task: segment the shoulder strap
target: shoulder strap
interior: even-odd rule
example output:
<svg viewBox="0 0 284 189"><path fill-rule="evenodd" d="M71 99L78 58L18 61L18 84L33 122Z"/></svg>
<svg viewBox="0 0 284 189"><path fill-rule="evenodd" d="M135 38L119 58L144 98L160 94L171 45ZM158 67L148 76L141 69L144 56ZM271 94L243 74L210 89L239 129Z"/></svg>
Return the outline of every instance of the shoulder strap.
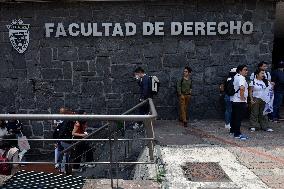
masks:
<svg viewBox="0 0 284 189"><path fill-rule="evenodd" d="M9 150L7 149L6 148L3 154L2 153L2 158L6 158L7 154Z"/></svg>
<svg viewBox="0 0 284 189"><path fill-rule="evenodd" d="M180 83L181 85L181 93L182 91L182 85L184 80L183 76Z"/></svg>

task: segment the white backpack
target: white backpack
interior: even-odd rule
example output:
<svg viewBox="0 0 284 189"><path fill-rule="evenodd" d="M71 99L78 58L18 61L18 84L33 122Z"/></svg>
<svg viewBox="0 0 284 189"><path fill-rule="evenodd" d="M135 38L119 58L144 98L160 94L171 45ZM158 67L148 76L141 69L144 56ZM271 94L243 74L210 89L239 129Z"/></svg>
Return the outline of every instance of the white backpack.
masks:
<svg viewBox="0 0 284 189"><path fill-rule="evenodd" d="M152 95L157 95L159 91L160 82L157 76L149 76L150 84L150 88Z"/></svg>

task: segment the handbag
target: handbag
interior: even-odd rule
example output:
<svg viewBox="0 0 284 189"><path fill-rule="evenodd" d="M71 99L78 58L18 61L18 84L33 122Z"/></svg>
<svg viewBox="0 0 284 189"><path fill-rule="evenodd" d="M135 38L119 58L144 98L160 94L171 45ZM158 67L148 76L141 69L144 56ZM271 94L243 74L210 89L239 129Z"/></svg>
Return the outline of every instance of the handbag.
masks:
<svg viewBox="0 0 284 189"><path fill-rule="evenodd" d="M27 152L30 148L30 145L26 136L23 135L21 131L21 136L18 137L18 146L20 151L26 150Z"/></svg>

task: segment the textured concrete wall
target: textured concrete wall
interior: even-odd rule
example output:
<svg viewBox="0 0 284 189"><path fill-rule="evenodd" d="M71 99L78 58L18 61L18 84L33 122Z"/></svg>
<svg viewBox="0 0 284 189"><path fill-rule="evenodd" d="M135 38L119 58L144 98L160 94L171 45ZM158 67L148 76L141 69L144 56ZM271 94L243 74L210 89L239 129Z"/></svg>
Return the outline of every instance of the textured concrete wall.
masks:
<svg viewBox="0 0 284 189"><path fill-rule="evenodd" d="M275 7L273 2L258 0L249 0L245 1L235 0L191 0L189 1L165 1L148 3L138 2L110 2L59 4L33 4L29 3L13 4L0 4L0 112L6 112L12 110L23 113L54 113L62 106L78 109L82 108L97 114L113 114L120 113L136 104L138 95L138 88L132 74L135 67L142 66L150 74L157 75L161 81L161 90L155 101L160 119L177 119L176 82L181 76L184 66L188 65L193 68L193 96L191 106L191 118L214 118L222 116L219 100L218 85L227 73L229 69L239 64L248 64L251 69L261 60L271 61ZM170 36L168 31L165 36L141 36L141 22L146 21L153 22L157 21L164 22L166 26L175 21L179 22L190 21L232 21L230 20L252 21L254 25L253 35L198 36ZM44 24L49 22L62 22L66 25L75 22L113 22L135 22L139 28L135 36L129 37L76 37L46 38ZM22 18L25 23L31 24L30 33L30 43L27 51L23 54L19 54L11 47L6 26L15 18ZM33 127L27 126L25 131L33 136L49 137L50 123L32 122Z"/></svg>

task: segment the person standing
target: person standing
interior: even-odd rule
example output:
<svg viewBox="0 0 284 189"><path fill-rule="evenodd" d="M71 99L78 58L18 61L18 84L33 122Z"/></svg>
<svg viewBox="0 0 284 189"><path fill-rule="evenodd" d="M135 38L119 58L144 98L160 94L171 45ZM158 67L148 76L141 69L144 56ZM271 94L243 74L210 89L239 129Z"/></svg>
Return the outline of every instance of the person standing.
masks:
<svg viewBox="0 0 284 189"><path fill-rule="evenodd" d="M78 171L80 171L80 167L81 159L84 153L86 154L86 162L92 162L93 160L93 151L89 149L91 149L91 148L89 144L83 141L82 141L76 146L75 147L74 152L72 156L73 156L73 163L77 163L73 165L73 169L72 170L73 172ZM87 136L88 136L88 133L86 131L87 125L87 121L83 120L81 120L75 122L73 131L72 132L73 139L82 139ZM78 113L79 115L83 115L87 113L83 110L79 110ZM88 167L92 167L91 163L90 165L89 163Z"/></svg>
<svg viewBox="0 0 284 189"><path fill-rule="evenodd" d="M62 151L63 147L62 148L61 143L60 141L56 141L55 146L54 144L55 148L54 152L55 158L55 168L59 168L59 162L61 162L62 155L61 157L60 152ZM59 138L60 128L62 126L63 120L54 120L54 131L53 136L54 140L56 138L58 139ZM59 114L66 114L68 113L68 109L67 109L63 107L62 106L59 110Z"/></svg>
<svg viewBox="0 0 284 189"><path fill-rule="evenodd" d="M192 92L192 81L191 77L192 69L188 66L184 68L183 75L182 79L177 82L177 91L179 99L179 108L180 110L179 119L183 124L184 127L187 127L188 121L188 106L191 98Z"/></svg>
<svg viewBox="0 0 284 189"><path fill-rule="evenodd" d="M232 104L232 111L231 126L230 133L234 134L234 137L242 140L246 140L247 138L246 136L242 134L240 129L241 127L242 120L244 116L244 112L246 112L247 103L248 91L248 85L246 81L246 77L248 73L248 69L246 65L239 65L237 68L237 73L234 77L234 82L233 82L235 93L231 98Z"/></svg>
<svg viewBox="0 0 284 189"><path fill-rule="evenodd" d="M150 89L150 80L149 76L145 73L144 69L140 67L139 67L135 69L134 73L135 77L138 81L138 84L140 88L140 91L139 102L141 102L149 98L151 98L153 97L152 93ZM148 103L146 103L139 109L139 113L142 115L146 115L149 114L149 109L150 107ZM137 124L136 122L133 128L136 129L142 126L143 124L142 122L138 122Z"/></svg>
<svg viewBox="0 0 284 189"><path fill-rule="evenodd" d="M0 138L1 138L6 135L8 134L7 127L6 129L6 124L4 120L0 120Z"/></svg>
<svg viewBox="0 0 284 189"><path fill-rule="evenodd" d="M280 118L281 119L279 114L280 108L283 102L284 92L284 61L281 61L278 65L278 69L273 71L272 74L272 82L276 83L275 84L274 89L274 97L273 106L272 119L274 122L278 122Z"/></svg>
<svg viewBox="0 0 284 189"><path fill-rule="evenodd" d="M225 110L225 127L226 129L230 129L231 128L230 124L231 120L232 106L231 100L229 94L227 94L227 89L229 81L231 81L234 77L236 74L236 72L237 68L232 68L229 73L229 75L223 85L224 86L223 88L224 94ZM220 89L221 91L221 88Z"/></svg>
<svg viewBox="0 0 284 189"><path fill-rule="evenodd" d="M255 131L261 129L270 132L274 131L269 127L268 117L263 112L265 108L265 101L262 99L265 94L265 89L269 86L269 82L265 77L265 71L259 69L254 73L255 77L250 83L249 86L249 94L251 101L250 100L251 106L250 123L251 127L250 129L251 131Z"/></svg>
<svg viewBox="0 0 284 189"><path fill-rule="evenodd" d="M262 61L262 62L259 63L257 67L257 70L261 70L264 71L264 79L269 80L267 81L271 81L271 74L267 71L268 67L267 64L268 66L267 62ZM253 72L250 76L250 81L253 81L255 78L255 73Z"/></svg>

